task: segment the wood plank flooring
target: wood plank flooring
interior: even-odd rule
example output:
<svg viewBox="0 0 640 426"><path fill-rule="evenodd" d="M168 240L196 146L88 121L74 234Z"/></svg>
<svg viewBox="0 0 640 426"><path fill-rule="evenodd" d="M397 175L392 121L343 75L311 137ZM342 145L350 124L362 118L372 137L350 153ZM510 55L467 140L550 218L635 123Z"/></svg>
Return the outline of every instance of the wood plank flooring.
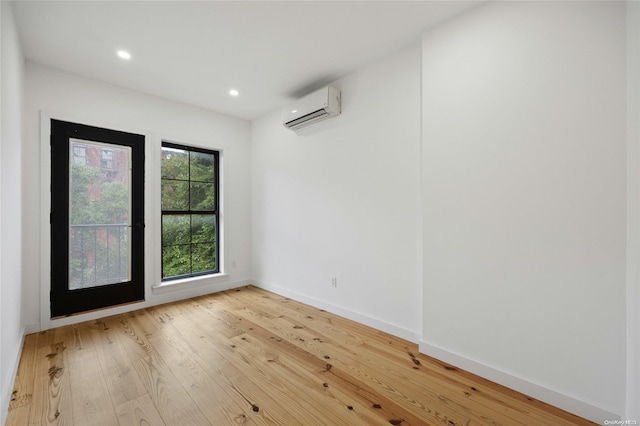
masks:
<svg viewBox="0 0 640 426"><path fill-rule="evenodd" d="M491 425L587 425L592 423L419 353L415 344L278 295L251 286L32 334L26 337L6 425L165 425L169 426L206 425Z"/></svg>

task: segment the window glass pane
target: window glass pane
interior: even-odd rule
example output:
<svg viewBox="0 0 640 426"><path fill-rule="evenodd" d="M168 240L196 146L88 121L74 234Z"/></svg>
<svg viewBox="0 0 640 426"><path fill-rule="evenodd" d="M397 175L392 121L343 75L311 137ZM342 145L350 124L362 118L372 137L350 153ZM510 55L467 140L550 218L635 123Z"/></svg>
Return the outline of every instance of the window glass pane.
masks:
<svg viewBox="0 0 640 426"><path fill-rule="evenodd" d="M162 168L161 177L162 179L189 180L189 155L187 151L168 147L162 147L161 157L162 161L161 170Z"/></svg>
<svg viewBox="0 0 640 426"><path fill-rule="evenodd" d="M193 244L192 247L193 266L192 268L194 273L216 270L215 248L215 243L201 243L199 244Z"/></svg>
<svg viewBox="0 0 640 426"><path fill-rule="evenodd" d="M191 182L191 210L196 211L202 211L213 210L215 206L215 190L214 183L209 183Z"/></svg>
<svg viewBox="0 0 640 426"><path fill-rule="evenodd" d="M168 277L191 274L191 244L181 245L167 246L162 248L163 264L163 269L162 274L163 278Z"/></svg>
<svg viewBox="0 0 640 426"><path fill-rule="evenodd" d="M165 143L162 149L162 192L163 279L188 276L218 271L217 258L218 243L217 238L218 215L214 213L218 203L216 175L218 166L218 157L215 151L202 152L198 149L193 151L186 147Z"/></svg>
<svg viewBox="0 0 640 426"><path fill-rule="evenodd" d="M107 149L102 149L102 157L101 166L103 169L110 170L114 169L114 154L113 150Z"/></svg>
<svg viewBox="0 0 640 426"><path fill-rule="evenodd" d="M87 161L86 156L86 146L82 145L79 145L74 143L72 147L73 147L73 162L75 163L79 163L86 164Z"/></svg>
<svg viewBox="0 0 640 426"><path fill-rule="evenodd" d="M214 163L215 159L213 154L202 153L198 152L190 152L191 160L190 178L192 181L213 182L214 180Z"/></svg>
<svg viewBox="0 0 640 426"><path fill-rule="evenodd" d="M69 167L69 288L73 290L129 281L131 276L129 251L131 238L130 218L131 214L131 171L130 166L131 148L118 145L69 138L70 169ZM106 158L109 172L104 172Z"/></svg>
<svg viewBox="0 0 640 426"><path fill-rule="evenodd" d="M163 215L162 220L162 245L167 246L181 244L186 244L190 242L190 215Z"/></svg>
<svg viewBox="0 0 640 426"><path fill-rule="evenodd" d="M215 215L192 215L191 232L191 242L195 243L206 242L215 242L216 236L216 232L215 225L216 219Z"/></svg>
<svg viewBox="0 0 640 426"><path fill-rule="evenodd" d="M189 202L189 181L166 180L162 180L161 185L162 210L181 211L188 210Z"/></svg>

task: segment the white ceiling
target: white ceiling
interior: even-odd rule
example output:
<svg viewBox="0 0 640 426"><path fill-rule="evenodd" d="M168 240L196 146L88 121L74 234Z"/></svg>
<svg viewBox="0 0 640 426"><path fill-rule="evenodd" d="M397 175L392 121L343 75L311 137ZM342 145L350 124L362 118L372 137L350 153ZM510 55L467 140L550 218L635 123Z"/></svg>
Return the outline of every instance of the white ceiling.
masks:
<svg viewBox="0 0 640 426"><path fill-rule="evenodd" d="M128 88L250 120L260 116L408 45L419 42L421 34L427 29L476 5L477 1L200 1L16 1L13 5L24 54L28 60ZM117 49L129 50L133 58L127 63L116 56ZM241 95L233 99L227 91L235 87Z"/></svg>

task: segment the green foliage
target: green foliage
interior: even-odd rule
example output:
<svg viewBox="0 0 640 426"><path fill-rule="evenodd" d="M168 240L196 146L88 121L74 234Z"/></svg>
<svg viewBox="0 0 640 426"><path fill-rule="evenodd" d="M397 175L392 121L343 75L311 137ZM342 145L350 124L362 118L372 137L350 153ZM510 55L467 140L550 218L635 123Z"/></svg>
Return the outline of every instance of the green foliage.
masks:
<svg viewBox="0 0 640 426"><path fill-rule="evenodd" d="M216 240L215 223L215 215L190 215L164 215L162 225L163 233L162 238L163 250L163 278L215 270L216 266L215 245Z"/></svg>
<svg viewBox="0 0 640 426"><path fill-rule="evenodd" d="M112 221L116 223L123 223L127 221L127 214L129 206L128 188L121 182L116 181L103 183L101 187L102 191L102 196L95 206L96 222L108 223Z"/></svg>
<svg viewBox="0 0 640 426"><path fill-rule="evenodd" d="M70 180L71 192L70 190L71 201L70 212L71 224L83 224L92 223L93 212L92 203L89 197L89 189L101 172L99 169L80 163L73 163Z"/></svg>
<svg viewBox="0 0 640 426"><path fill-rule="evenodd" d="M189 180L189 157L187 152L163 148L162 153L162 167L161 175L162 179L185 180Z"/></svg>
<svg viewBox="0 0 640 426"><path fill-rule="evenodd" d="M214 164L215 158L213 154L209 154L196 152L190 152L190 178L192 181L207 182L213 182L215 177L214 168Z"/></svg>
<svg viewBox="0 0 640 426"><path fill-rule="evenodd" d="M197 244L189 244L168 246L162 247L163 263L163 278L173 277L182 275L186 275L216 270L215 242L211 243Z"/></svg>
<svg viewBox="0 0 640 426"><path fill-rule="evenodd" d="M214 183L206 183L192 182L190 190L191 192L191 209L195 211L209 211L214 209L215 205L215 200Z"/></svg>
<svg viewBox="0 0 640 426"><path fill-rule="evenodd" d="M93 224L122 223L126 222L129 204L128 189L122 182L117 181L100 183L98 179L101 175L101 169L80 163L73 163L71 174L71 199L70 214L71 224Z"/></svg>
<svg viewBox="0 0 640 426"><path fill-rule="evenodd" d="M187 214L177 215L163 215L162 234L163 278L217 270L215 214ZM215 209L215 158L213 154L177 150L172 148L162 148L162 178L161 189L163 210L178 211L207 212Z"/></svg>
<svg viewBox="0 0 640 426"><path fill-rule="evenodd" d="M161 186L162 200L162 209L177 211L185 210L200 211L212 211L215 207L215 158L213 154L182 151L164 148L162 154L162 182Z"/></svg>
<svg viewBox="0 0 640 426"><path fill-rule="evenodd" d="M129 227L86 226L73 228L70 233L69 244L70 251L69 268L69 287L73 289L122 281L128 279L129 264L127 239L129 232ZM129 190L121 181L102 182L102 169L85 164L73 162L71 166L70 187L70 221L72 225L98 225L127 223L129 206Z"/></svg>
<svg viewBox="0 0 640 426"><path fill-rule="evenodd" d="M177 215L162 215L162 254L164 278L217 270L215 214L181 214ZM161 200L163 210L178 211L209 212L215 209L215 156L211 154L162 148L162 165ZM71 239L70 279L72 286L81 287L87 282L116 281L128 271L127 240L128 230L122 229L92 228L77 232ZM98 168L80 163L73 163L71 178L71 203L70 218L73 225L126 223L129 206L128 189L121 181L102 182L102 171Z"/></svg>
<svg viewBox="0 0 640 426"><path fill-rule="evenodd" d="M180 181L163 179L161 183L161 200L163 210L172 210L177 211L188 210L189 198L188 181Z"/></svg>
<svg viewBox="0 0 640 426"><path fill-rule="evenodd" d="M175 245L175 246L162 247L163 263L163 278L191 274L191 262L190 245Z"/></svg>

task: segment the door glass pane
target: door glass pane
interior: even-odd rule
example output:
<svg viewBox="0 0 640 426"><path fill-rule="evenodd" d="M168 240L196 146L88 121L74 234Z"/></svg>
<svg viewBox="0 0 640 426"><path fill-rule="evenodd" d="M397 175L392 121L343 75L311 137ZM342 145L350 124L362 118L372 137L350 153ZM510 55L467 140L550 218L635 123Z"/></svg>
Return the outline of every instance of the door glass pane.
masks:
<svg viewBox="0 0 640 426"><path fill-rule="evenodd" d="M131 148L122 146L76 139L69 139L69 261L69 289L73 290L131 281L130 247L131 235Z"/></svg>

